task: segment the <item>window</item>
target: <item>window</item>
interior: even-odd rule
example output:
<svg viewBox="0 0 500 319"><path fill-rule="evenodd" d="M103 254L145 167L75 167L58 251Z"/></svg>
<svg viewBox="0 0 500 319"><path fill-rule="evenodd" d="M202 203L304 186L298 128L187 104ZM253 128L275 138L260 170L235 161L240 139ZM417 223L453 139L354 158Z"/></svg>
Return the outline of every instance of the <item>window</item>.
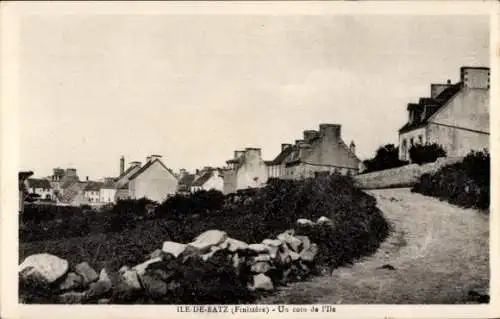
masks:
<svg viewBox="0 0 500 319"><path fill-rule="evenodd" d="M423 144L423 136L421 135L418 136L419 142L419 144Z"/></svg>
<svg viewBox="0 0 500 319"><path fill-rule="evenodd" d="M413 136L410 140L410 145L413 146L414 144L414 140Z"/></svg>
<svg viewBox="0 0 500 319"><path fill-rule="evenodd" d="M402 160L406 160L407 148L407 141L405 138L402 142L401 147L401 154Z"/></svg>

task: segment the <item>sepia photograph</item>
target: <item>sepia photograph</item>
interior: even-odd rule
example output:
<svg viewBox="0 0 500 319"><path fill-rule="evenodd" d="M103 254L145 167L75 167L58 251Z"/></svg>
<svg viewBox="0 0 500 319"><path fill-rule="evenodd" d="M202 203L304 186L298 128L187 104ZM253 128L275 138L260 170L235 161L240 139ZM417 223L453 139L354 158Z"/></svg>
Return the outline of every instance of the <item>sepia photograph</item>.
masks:
<svg viewBox="0 0 500 319"><path fill-rule="evenodd" d="M398 13L351 8L304 9L308 3L288 3L292 9L281 15L277 5L257 10L226 4L228 12L199 3L149 5L143 13L139 2L108 4L103 11L70 9L73 5L44 2L30 6L13 2L21 9L32 8L16 15L15 49L3 51L2 65L15 72L15 103L4 103L2 115L12 111L16 132L16 158L9 174L17 174L18 191L9 211L16 243L11 278L17 288L14 298L19 306L32 305L142 305L173 306L171 316L213 313L245 314L334 315L345 305L490 305L493 263L490 253L490 219L493 214L490 163L493 146L493 73L497 71L491 54L498 46L492 26L499 6L484 4L473 14L461 9L455 12L404 10ZM9 156L6 144L2 145L4 159ZM5 57L15 53L15 64Z"/></svg>

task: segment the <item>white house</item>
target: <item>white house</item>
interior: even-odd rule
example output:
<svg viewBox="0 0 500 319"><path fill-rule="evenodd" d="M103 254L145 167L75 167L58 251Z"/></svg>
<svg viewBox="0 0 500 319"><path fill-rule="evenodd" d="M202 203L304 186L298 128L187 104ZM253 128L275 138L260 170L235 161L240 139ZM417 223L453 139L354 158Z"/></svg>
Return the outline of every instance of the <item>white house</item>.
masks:
<svg viewBox="0 0 500 319"><path fill-rule="evenodd" d="M202 190L217 190L223 192L224 184L224 180L222 175L222 171L219 169L207 169L206 171L202 172L202 174L192 183L191 188L191 192L194 192Z"/></svg>
<svg viewBox="0 0 500 319"><path fill-rule="evenodd" d="M88 183L87 181L84 191L84 199L90 203L98 203L100 200L100 190L102 185L103 184L99 182L89 181Z"/></svg>
<svg viewBox="0 0 500 319"><path fill-rule="evenodd" d="M103 183L100 189L99 200L102 203L111 203L115 202L116 188L116 183L114 179L112 178L105 178Z"/></svg>

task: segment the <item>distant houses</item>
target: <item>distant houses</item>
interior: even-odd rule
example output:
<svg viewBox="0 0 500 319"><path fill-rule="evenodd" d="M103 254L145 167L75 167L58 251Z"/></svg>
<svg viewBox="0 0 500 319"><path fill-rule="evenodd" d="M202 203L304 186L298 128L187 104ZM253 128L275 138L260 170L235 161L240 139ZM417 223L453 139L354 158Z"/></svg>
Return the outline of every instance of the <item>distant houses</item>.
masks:
<svg viewBox="0 0 500 319"><path fill-rule="evenodd" d="M408 120L399 131L399 156L401 160L409 160L409 149L416 144L436 143L442 146L449 157L459 157L464 156L472 150L478 150L489 149L489 109L490 69L485 67L461 67L460 72L460 81L452 84L450 80L445 83L435 83L430 85L430 97L421 97L417 103L411 103L407 104Z"/></svg>
<svg viewBox="0 0 500 319"><path fill-rule="evenodd" d="M223 186L224 188L223 169L207 167L200 171L197 178L195 178L191 184L190 189L191 193L204 190L204 191L215 190L223 192Z"/></svg>
<svg viewBox="0 0 500 319"><path fill-rule="evenodd" d="M294 179L301 179L315 176L315 174L322 172L346 174L358 174L361 162L355 153L355 145L352 141L348 147L341 137L341 124L319 124L319 131L309 130L304 131L302 139L296 140L294 144L283 143L279 154L271 161L263 161L260 148L247 148L243 151L235 150L233 158L227 161L228 167L224 172L224 193L229 194L241 189L264 186L269 178Z"/></svg>
<svg viewBox="0 0 500 319"><path fill-rule="evenodd" d="M27 181L28 192L31 194L36 194L40 199L51 200L54 196L53 188L52 187L49 181L50 180L44 179L32 178L28 178Z"/></svg>

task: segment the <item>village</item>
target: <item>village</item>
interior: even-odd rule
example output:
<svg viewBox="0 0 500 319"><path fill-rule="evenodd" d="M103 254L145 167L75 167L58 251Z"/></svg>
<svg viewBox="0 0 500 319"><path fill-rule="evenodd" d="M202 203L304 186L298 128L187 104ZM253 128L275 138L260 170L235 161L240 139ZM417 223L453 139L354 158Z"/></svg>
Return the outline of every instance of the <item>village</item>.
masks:
<svg viewBox="0 0 500 319"><path fill-rule="evenodd" d="M87 205L96 206L113 204L120 200L146 198L159 203L176 194L188 194L203 190L216 190L228 195L242 189L263 187L270 178L289 179L302 179L314 176L323 172L355 176L363 173L365 169L363 162L356 154L356 141L346 141L342 135L341 124L320 123L315 131L307 127L295 141L281 143L281 152L271 160L262 159L262 148L246 147L235 151L232 157L226 161L225 165L218 167L204 167L190 173L184 169L175 172L168 167L168 159L163 159L161 155L146 155L144 162L134 158L126 165L126 159L122 156L119 160L119 175L103 177L97 181L79 176L77 168L54 168L51 176L37 177L37 172L27 171L19 172L20 190L20 211L27 198L33 198L35 203L49 203L73 206ZM489 149L489 105L490 69L486 67L464 67L460 67L460 78L458 82L434 83L430 84L429 95L407 104L408 118L407 123L402 123L398 135L399 160L410 161L409 151L412 146L434 143L443 147L448 158L461 158L473 150Z"/></svg>

